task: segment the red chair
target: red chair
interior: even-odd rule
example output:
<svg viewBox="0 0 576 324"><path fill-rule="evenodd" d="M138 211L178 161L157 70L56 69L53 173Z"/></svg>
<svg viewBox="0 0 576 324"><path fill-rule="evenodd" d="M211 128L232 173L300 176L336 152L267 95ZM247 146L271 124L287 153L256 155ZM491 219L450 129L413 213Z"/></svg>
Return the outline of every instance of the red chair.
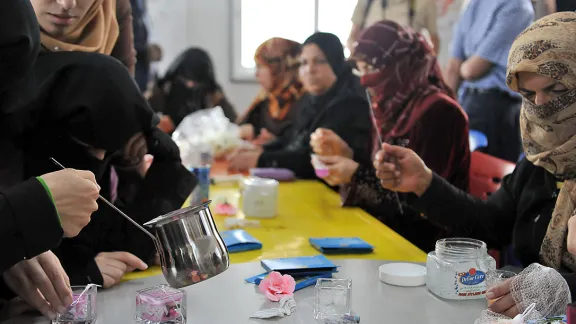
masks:
<svg viewBox="0 0 576 324"><path fill-rule="evenodd" d="M479 198L486 200L488 196L500 188L503 177L513 172L516 164L477 151L473 151L471 155L470 180L469 185L470 194ZM501 251L493 249L488 252L497 262L497 267L500 268L501 258Z"/></svg>
<svg viewBox="0 0 576 324"><path fill-rule="evenodd" d="M502 180L505 176L513 172L516 164L477 151L471 152L471 153L470 179L469 186L470 194L482 199L487 199L490 194L496 191L500 188Z"/></svg>

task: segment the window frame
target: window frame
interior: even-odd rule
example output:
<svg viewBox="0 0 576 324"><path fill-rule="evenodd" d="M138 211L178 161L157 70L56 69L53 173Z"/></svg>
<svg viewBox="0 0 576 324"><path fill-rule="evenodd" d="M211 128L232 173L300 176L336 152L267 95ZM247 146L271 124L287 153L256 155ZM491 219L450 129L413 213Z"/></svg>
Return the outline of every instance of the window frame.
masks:
<svg viewBox="0 0 576 324"><path fill-rule="evenodd" d="M256 83L255 72L255 68L245 68L242 66L241 57L242 53L241 26L242 22L241 20L242 0L230 0L230 22L231 20L230 29L230 81L234 83ZM314 32L318 32L319 18L319 6L320 0L314 0Z"/></svg>

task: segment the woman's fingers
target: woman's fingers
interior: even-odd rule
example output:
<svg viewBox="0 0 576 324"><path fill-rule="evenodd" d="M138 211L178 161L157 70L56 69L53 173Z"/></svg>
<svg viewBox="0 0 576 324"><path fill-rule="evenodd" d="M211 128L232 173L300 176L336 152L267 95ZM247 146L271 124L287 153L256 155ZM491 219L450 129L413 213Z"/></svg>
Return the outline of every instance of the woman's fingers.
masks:
<svg viewBox="0 0 576 324"><path fill-rule="evenodd" d="M494 302L489 308L492 311L496 313L503 314L507 312L513 312L512 308L516 306L516 303L513 298L510 294L507 294Z"/></svg>
<svg viewBox="0 0 576 324"><path fill-rule="evenodd" d="M374 165L374 169L375 167L376 171L385 172L393 172L397 171L397 168L395 164L386 162L377 164L375 161Z"/></svg>

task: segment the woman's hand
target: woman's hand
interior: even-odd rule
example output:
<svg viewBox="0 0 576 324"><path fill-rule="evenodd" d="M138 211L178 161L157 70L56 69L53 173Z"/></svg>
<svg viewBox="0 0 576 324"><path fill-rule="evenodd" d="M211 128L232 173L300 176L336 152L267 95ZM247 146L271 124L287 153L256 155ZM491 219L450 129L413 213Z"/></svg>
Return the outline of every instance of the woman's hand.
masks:
<svg viewBox="0 0 576 324"><path fill-rule="evenodd" d="M359 166L357 162L348 158L340 156L317 156L317 159L321 162L326 165L329 171L329 175L322 180L326 181L329 185L333 186L345 184L349 184L352 180L352 178L356 172Z"/></svg>
<svg viewBox="0 0 576 324"><path fill-rule="evenodd" d="M512 280L512 278L502 283L493 287L487 291L486 298L489 300L496 300L488 307L492 311L504 315L508 317L513 318L519 314L519 310L510 292L510 288Z"/></svg>
<svg viewBox="0 0 576 324"><path fill-rule="evenodd" d="M323 156L332 156L336 155L345 157L349 159L353 159L353 152L346 142L330 129L318 128L311 136L310 144L315 154Z"/></svg>
<svg viewBox="0 0 576 324"><path fill-rule="evenodd" d="M255 136L255 130L253 125L251 124L242 124L244 125L240 125L239 130L240 128L240 138L247 141L251 141L254 140Z"/></svg>
<svg viewBox="0 0 576 324"><path fill-rule="evenodd" d="M393 146L388 144L383 144L382 148L376 155L374 165L376 171L376 175L381 181L382 186L387 189L400 192L412 192L419 196L423 195L429 187L432 181L433 176L432 172L415 152L409 149L397 146Z"/></svg>
<svg viewBox="0 0 576 324"><path fill-rule="evenodd" d="M263 145L268 143L276 139L276 136L267 130L268 129L262 128L260 134L256 139L254 139L252 143L256 145Z"/></svg>
<svg viewBox="0 0 576 324"><path fill-rule="evenodd" d="M131 137L128 141L124 148L123 152L123 156L124 160L128 162L127 164L131 165L135 165L141 162L146 154L148 153L147 143L145 135L141 131Z"/></svg>
<svg viewBox="0 0 576 324"><path fill-rule="evenodd" d="M104 284L103 283L104 288L109 288L119 283L124 275L133 271L136 269L142 270L146 270L148 267L143 261L131 253L125 252L102 252L96 256L95 260L103 278Z"/></svg>
<svg viewBox="0 0 576 324"><path fill-rule="evenodd" d="M27 303L39 311L45 316L54 320L56 316L55 312L64 313L67 311L67 307L72 303L72 293L68 276L63 269L59 260L52 252L48 251L32 259L22 261L12 267L3 273L3 277L5 282L12 291L18 295Z"/></svg>
<svg viewBox="0 0 576 324"><path fill-rule="evenodd" d="M241 171L239 172L247 171L252 168L256 168L258 163L259 158L262 153L262 149L258 148L255 149L239 148L229 155L227 159L228 163L228 169L232 171Z"/></svg>

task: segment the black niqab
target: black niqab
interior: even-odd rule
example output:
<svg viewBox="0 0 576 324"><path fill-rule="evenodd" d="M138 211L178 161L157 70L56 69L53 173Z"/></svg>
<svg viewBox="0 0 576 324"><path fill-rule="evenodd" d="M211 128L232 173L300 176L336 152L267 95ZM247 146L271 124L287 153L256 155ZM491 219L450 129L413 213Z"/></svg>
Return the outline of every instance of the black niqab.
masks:
<svg viewBox="0 0 576 324"><path fill-rule="evenodd" d="M30 114L30 121L35 130L25 135L27 162L26 176L35 176L54 169L46 157L54 156L67 167L92 170L98 177L106 166L106 161L99 161L88 154L84 144L91 147L105 150L109 153L116 152L123 148L131 137L140 131L148 135L154 127L154 114L147 104L125 67L115 59L101 54L73 52L46 52L39 56L34 68L35 96L27 110Z"/></svg>

